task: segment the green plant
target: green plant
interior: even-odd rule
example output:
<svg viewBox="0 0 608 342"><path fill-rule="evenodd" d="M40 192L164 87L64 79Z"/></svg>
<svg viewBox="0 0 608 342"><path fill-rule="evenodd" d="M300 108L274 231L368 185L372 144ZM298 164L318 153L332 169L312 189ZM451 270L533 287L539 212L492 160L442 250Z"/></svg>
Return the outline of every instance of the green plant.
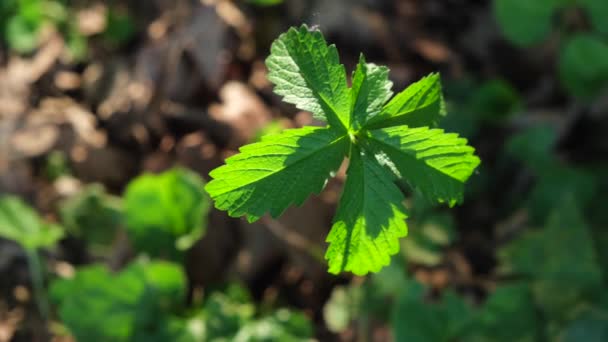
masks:
<svg viewBox="0 0 608 342"><path fill-rule="evenodd" d="M30 275L36 300L41 314L46 317L48 316L48 304L44 287L44 270L38 254L38 249L54 246L63 236L63 231L59 226L43 222L34 210L17 198L12 196L2 196L0 199L0 237L14 241L21 245L25 251L28 261Z"/></svg>
<svg viewBox="0 0 608 342"><path fill-rule="evenodd" d="M107 193L101 184L92 184L82 189L80 192L61 202L59 211L62 223L65 227L66 231L86 242L93 255L105 255L110 250L112 243L116 238L119 227L123 226L124 218L121 199Z"/></svg>
<svg viewBox="0 0 608 342"><path fill-rule="evenodd" d="M191 171L180 168L176 168L157 175L151 174L144 174L130 182L124 195L124 212L127 230L132 241L136 248L153 256L167 256L176 257L183 251L189 248L202 237L206 230L206 217L211 204L208 196L203 189L205 185L202 179L196 174Z"/></svg>
<svg viewBox="0 0 608 342"><path fill-rule="evenodd" d="M312 337L312 327L304 315L281 309L259 317L247 291L235 284L220 292L211 292L201 309L191 309L186 302L186 277L180 265L167 262L153 262L140 259L118 273L113 274L104 266L96 265L80 268L72 279L57 279L51 286L51 296L58 307L59 316L70 332L79 341L115 341L119 342L170 341L192 342L197 341L299 341Z"/></svg>
<svg viewBox="0 0 608 342"><path fill-rule="evenodd" d="M554 23L559 23L560 32L563 37L559 60L559 72L560 80L565 89L578 98L585 100L596 98L608 89L608 42L606 38L608 27L605 18L608 13L608 3L604 0L539 0L535 1L521 0L494 0L494 12L498 23L505 37L514 44L521 47L527 47L544 41L553 30ZM582 10L590 25L590 29L578 27L572 32L567 26L564 19L557 15L560 11L570 11L577 8Z"/></svg>
<svg viewBox="0 0 608 342"><path fill-rule="evenodd" d="M298 29L292 28L274 42L267 63L270 79L275 85L275 92L300 109L312 112L315 117L328 123L327 127L307 127L286 130L280 134L266 136L260 142L242 147L240 153L226 160L226 164L210 173L213 180L205 187L218 209L225 210L233 217L246 216L251 223L267 213L276 218L291 204L301 204L309 194L320 192L333 172L337 170L346 155L349 160L347 178L332 229L327 238L330 245L326 253L330 273L349 271L359 275L379 271L399 249L398 239L406 235L404 196L393 181L404 180L431 201L446 202L451 206L463 200L464 184L480 162L465 139L430 128L445 114L439 75L432 74L413 84L393 98L387 68L367 63L362 55L352 78L352 86L348 88L345 67L340 64L336 46L327 44L321 33L304 25Z"/></svg>
<svg viewBox="0 0 608 342"><path fill-rule="evenodd" d="M186 294L186 278L180 266L166 262L148 262L141 260L130 265L119 274L112 274L106 267L99 265L88 266L79 269L74 278L57 280L51 286L50 294L58 308L59 317L78 341L196 341L196 329L192 329L187 318L174 314L184 310Z"/></svg>

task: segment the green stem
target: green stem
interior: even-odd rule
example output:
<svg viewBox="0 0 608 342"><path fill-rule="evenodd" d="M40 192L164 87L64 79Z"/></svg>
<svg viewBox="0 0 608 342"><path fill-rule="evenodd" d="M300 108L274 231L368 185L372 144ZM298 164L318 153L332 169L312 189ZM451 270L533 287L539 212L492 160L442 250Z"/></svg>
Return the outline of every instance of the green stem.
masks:
<svg viewBox="0 0 608 342"><path fill-rule="evenodd" d="M35 298L39 311L44 320L48 319L49 311L49 307L46 295L44 284L43 270L39 255L36 250L26 249L26 254L28 261L29 266L28 269L29 271Z"/></svg>

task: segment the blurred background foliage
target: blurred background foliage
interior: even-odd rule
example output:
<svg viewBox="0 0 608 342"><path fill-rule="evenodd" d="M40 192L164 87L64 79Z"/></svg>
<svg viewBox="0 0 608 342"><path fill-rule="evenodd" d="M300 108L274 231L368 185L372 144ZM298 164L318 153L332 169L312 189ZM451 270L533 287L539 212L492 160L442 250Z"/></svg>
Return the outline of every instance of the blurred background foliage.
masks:
<svg viewBox="0 0 608 342"><path fill-rule="evenodd" d="M604 0L331 0L180 0L176 1L4 0L0 2L0 341L390 341L608 341L608 207L604 198L608 188L608 2ZM329 276L322 255L344 176L343 168L321 193L276 220L265 218L252 225L215 210L203 188L209 172L244 144L258 140L265 134L317 123L308 113L300 112L274 95L263 65L272 41L291 25L318 25L330 42L337 44L343 62L351 71L362 51L370 62L389 66L397 90L432 71L441 72L449 115L438 126L468 138L483 162L468 184L464 205L452 209L427 203L420 194L401 187L407 198L409 234L390 266L368 277Z"/></svg>

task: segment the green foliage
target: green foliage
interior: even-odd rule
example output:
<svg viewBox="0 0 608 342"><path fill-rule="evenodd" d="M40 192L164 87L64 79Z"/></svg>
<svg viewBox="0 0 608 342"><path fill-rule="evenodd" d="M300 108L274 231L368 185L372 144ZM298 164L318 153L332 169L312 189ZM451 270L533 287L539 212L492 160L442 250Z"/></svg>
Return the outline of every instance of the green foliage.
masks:
<svg viewBox="0 0 608 342"><path fill-rule="evenodd" d="M236 217L245 215L251 223L267 213L276 218L291 204L299 205L312 193L320 192L333 172L339 167L345 156L350 160L347 179L332 229L327 239L330 244L326 256L331 274L349 270L356 274L376 272L389 263L390 257L399 250L398 239L406 235L404 197L393 182L395 178L404 179L431 200L453 205L462 201L464 184L479 163L473 148L466 145L466 140L438 129L428 129L445 113L438 74L433 74L412 85L385 104L392 95L387 68L365 63L362 55L353 76L352 88L348 88L344 66L340 64L336 47L327 43L319 31L303 27L290 29L274 42L267 62L270 80L276 85L275 92L300 109L312 112L315 117L328 123L326 127L306 127L264 137L261 142L241 147L241 153L225 160L227 164L209 173L213 179L206 188L218 208Z"/></svg>
<svg viewBox="0 0 608 342"><path fill-rule="evenodd" d="M525 283L517 284L505 285L496 289L486 300L482 307L474 313L473 324L465 333L467 341L494 341L498 342L525 341L533 342L539 340L540 332L540 319L535 308L531 291L529 286Z"/></svg>
<svg viewBox="0 0 608 342"><path fill-rule="evenodd" d="M86 187L77 194L60 203L60 215L64 226L69 233L86 241L89 245L94 254L101 254L107 250L115 238L118 229L123 223L122 203L120 199L106 193L102 185L96 184Z"/></svg>
<svg viewBox="0 0 608 342"><path fill-rule="evenodd" d="M462 299L451 292L446 292L438 303L431 303L424 299L425 288L417 282L411 281L406 288L402 290L392 316L392 323L394 335L396 341L410 341L414 342L433 341L451 341L461 333L467 326L470 320L470 309Z"/></svg>
<svg viewBox="0 0 608 342"><path fill-rule="evenodd" d="M72 279L57 280L51 286L51 296L58 305L59 317L78 341L162 341L171 340L194 341L194 337L185 338L183 329L186 324L172 313L184 305L185 299L186 278L179 266L164 262L147 262L141 261L131 265L118 274L113 274L103 266L98 265L81 268Z"/></svg>
<svg viewBox="0 0 608 342"><path fill-rule="evenodd" d="M499 256L502 262L502 272L521 275L534 282L533 287L538 304L550 317L563 318L571 312L575 304L579 303L589 294L600 289L602 278L601 269L598 263L591 234L580 213L574 201L567 196L550 216L544 229L530 232L501 250Z"/></svg>
<svg viewBox="0 0 608 342"><path fill-rule="evenodd" d="M552 19L554 12L565 0L538 0L534 1L524 0L494 0L494 13L501 29L506 38L519 46L529 46L538 43L546 38L552 28Z"/></svg>
<svg viewBox="0 0 608 342"><path fill-rule="evenodd" d="M589 34L579 34L568 40L563 48L560 58L559 65L559 70L560 76L563 86L575 96L585 99L593 98L608 88L608 44L596 36Z"/></svg>
<svg viewBox="0 0 608 342"><path fill-rule="evenodd" d="M212 293L206 301L203 308L202 319L204 326L204 341L243 341L300 341L312 337L312 327L308 319L302 313L296 313L286 309L280 309L267 315L257 317L255 308L246 290L237 285L232 285L225 291Z"/></svg>
<svg viewBox="0 0 608 342"><path fill-rule="evenodd" d="M77 13L66 5L66 1L62 0L2 0L0 7L0 36L11 50L21 54L32 53L40 44L42 28L49 27L58 31L63 37L66 43L68 57L75 61L82 61L88 56L88 38L81 33L78 27ZM114 8L108 8L106 22L106 30L101 33L106 43L111 47L115 47L128 41L133 35L135 31L134 25L129 16L121 12L117 12Z"/></svg>
<svg viewBox="0 0 608 342"><path fill-rule="evenodd" d="M176 168L157 175L151 174L145 174L136 178L128 185L124 197L124 213L128 232L135 246L139 250L155 256L161 255L172 256L191 247L206 231L206 218L210 205L210 200L203 189L205 184L201 178L190 170Z"/></svg>
<svg viewBox="0 0 608 342"><path fill-rule="evenodd" d="M0 237L18 242L25 250L34 251L39 248L50 247L63 237L63 230L58 226L54 224L45 223L32 208L28 206L16 197L10 196L2 196L0 199Z"/></svg>
<svg viewBox="0 0 608 342"><path fill-rule="evenodd" d="M608 2L601 0L579 0L578 2L586 11L594 28L599 32L603 34L608 35L608 23L605 19L608 15Z"/></svg>
<svg viewBox="0 0 608 342"><path fill-rule="evenodd" d="M106 24L107 28L102 35L105 40L114 46L119 46L129 41L135 33L135 26L130 16L126 13L117 10L111 7L107 12Z"/></svg>
<svg viewBox="0 0 608 342"><path fill-rule="evenodd" d="M561 204L565 198L573 198L579 207L584 209L591 201L595 193L596 187L595 177L585 170L566 166L556 158L551 152L556 142L557 135L554 129L548 126L533 126L524 131L514 135L508 142L506 147L507 153L524 163L537 177L537 182L528 197L521 200L528 207L533 223L542 224L553 210Z"/></svg>
<svg viewBox="0 0 608 342"><path fill-rule="evenodd" d="M516 113L521 109L522 101L517 91L506 81L499 79L494 79L481 84L473 93L469 101L468 108L472 113L487 121L494 122L500 122L508 118Z"/></svg>

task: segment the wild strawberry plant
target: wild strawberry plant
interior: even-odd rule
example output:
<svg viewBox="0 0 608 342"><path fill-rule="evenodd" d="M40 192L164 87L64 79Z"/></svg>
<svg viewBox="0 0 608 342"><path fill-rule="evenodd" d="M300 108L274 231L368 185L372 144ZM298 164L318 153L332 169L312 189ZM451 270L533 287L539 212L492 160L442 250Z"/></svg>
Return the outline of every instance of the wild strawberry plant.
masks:
<svg viewBox="0 0 608 342"><path fill-rule="evenodd" d="M300 205L312 193L319 193L346 157L349 161L346 180L332 228L327 238L329 245L325 256L332 274L349 271L359 275L379 271L399 249L399 238L407 235L405 197L394 182L402 179L430 200L455 205L463 200L464 184L480 162L465 139L432 127L445 113L439 75L432 73L393 97L392 83L388 78L388 68L367 63L362 54L352 77L352 85L348 87L345 67L340 63L336 46L327 44L321 32L302 25L281 35L272 45L271 54L266 61L270 81L275 84L275 92L300 109L311 112L314 117L327 123L326 127L302 127L263 137L262 141L241 147L240 153L227 159L226 164L209 173L213 179L206 187L216 206L234 217L246 216L250 223L267 214L278 218L291 204Z"/></svg>

